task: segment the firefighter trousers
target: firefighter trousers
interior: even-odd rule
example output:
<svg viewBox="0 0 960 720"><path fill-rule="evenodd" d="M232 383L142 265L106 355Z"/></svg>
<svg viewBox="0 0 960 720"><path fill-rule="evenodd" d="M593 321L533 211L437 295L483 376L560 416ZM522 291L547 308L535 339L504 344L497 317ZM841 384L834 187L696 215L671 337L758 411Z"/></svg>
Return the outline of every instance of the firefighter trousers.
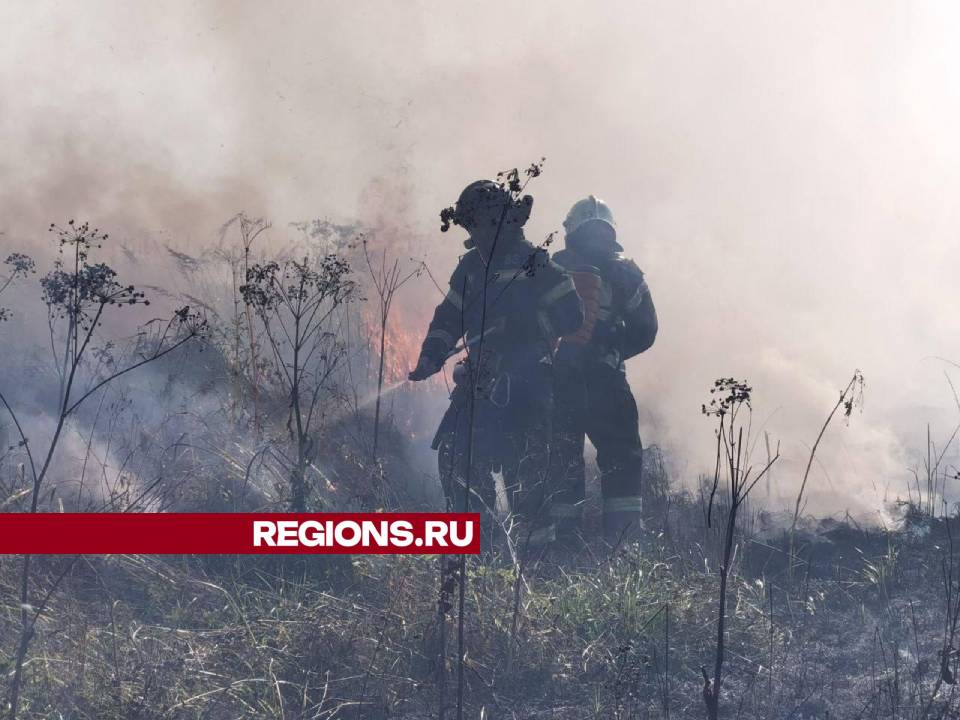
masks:
<svg viewBox="0 0 960 720"><path fill-rule="evenodd" d="M503 534L499 528L509 516L506 525L514 528L512 535L518 547L539 546L552 541L553 535L546 499L548 458L552 412L552 385L549 367L538 367L523 374L505 374L510 389L505 403L497 401L496 396L471 398L467 387L458 386L435 442L438 453L439 474L450 510L463 510L468 480L470 489L470 510L481 514L481 552L492 549L494 539ZM494 477L495 472L502 477L504 492L499 509Z"/></svg>
<svg viewBox="0 0 960 720"><path fill-rule="evenodd" d="M587 436L596 448L603 502L604 533L608 540L614 540L631 526L639 528L641 512L641 488L643 451L640 437L637 406L624 372L601 362L559 364L555 366L554 409L551 472L550 513L554 517L560 534L576 533L580 527L585 494L584 444Z"/></svg>

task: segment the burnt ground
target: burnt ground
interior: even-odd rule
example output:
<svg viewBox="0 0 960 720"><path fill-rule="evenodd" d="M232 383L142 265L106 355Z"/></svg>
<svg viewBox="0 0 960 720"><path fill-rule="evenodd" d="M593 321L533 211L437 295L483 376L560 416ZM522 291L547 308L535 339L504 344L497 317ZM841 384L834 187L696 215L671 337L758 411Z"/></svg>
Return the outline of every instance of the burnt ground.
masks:
<svg viewBox="0 0 960 720"><path fill-rule="evenodd" d="M118 718L437 718L440 703L455 707L457 691L455 608L442 616L438 612L439 560L419 556L286 561L264 557L88 557L70 566L41 621L28 662L23 717ZM958 581L951 541L960 525L912 512L895 532L834 521L807 522L795 536L792 569L787 532L742 539L730 588L721 716L751 718L954 718L959 701L952 681L957 669L948 618L956 612ZM516 568L504 558L484 565L470 561L465 623L464 717L601 718L704 717L701 666L713 669L716 643L717 574L699 500L675 494L659 528L654 518L640 543L610 551L591 540L581 552L549 555L526 569L518 585ZM18 623L14 597L21 559L0 557L3 622L0 627L0 669L9 672ZM47 587L68 567L66 558L39 558L40 587Z"/></svg>

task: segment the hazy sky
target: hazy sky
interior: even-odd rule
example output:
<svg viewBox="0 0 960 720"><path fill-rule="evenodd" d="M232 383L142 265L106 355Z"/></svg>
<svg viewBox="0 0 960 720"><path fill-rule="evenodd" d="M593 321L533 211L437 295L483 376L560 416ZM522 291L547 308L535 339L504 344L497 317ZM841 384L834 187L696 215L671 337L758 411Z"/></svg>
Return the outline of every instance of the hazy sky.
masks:
<svg viewBox="0 0 960 720"><path fill-rule="evenodd" d="M930 420L935 438L947 437L960 417L938 356L960 362L957 269L960 265L960 81L960 7L956 3L870 2L444 2L2 3L0 60L0 251L35 248L49 222L77 215L112 229L136 248L136 237L158 237L185 249L213 241L218 226L238 209L271 217L277 225L316 216L344 220L402 213L396 226L410 229L440 276L448 273L460 247L457 237L438 233L437 214L468 181L546 156L545 174L529 188L537 199L528 234L534 241L559 228L568 205L591 192L609 201L619 221L621 241L647 274L662 324L655 348L628 366L643 411L645 440L667 446L687 479L710 462L711 429L698 410L714 377L746 377L756 389L756 421L784 444L774 483L789 498L823 418L856 366L867 378L864 413L830 429L811 488L811 509L871 511L904 489Z"/></svg>

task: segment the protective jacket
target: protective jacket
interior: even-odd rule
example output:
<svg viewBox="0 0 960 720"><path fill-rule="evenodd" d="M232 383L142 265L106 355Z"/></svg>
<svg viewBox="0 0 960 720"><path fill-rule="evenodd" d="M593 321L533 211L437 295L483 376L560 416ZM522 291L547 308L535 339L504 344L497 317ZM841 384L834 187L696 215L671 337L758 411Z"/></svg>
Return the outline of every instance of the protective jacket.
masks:
<svg viewBox="0 0 960 720"><path fill-rule="evenodd" d="M473 509L492 513L496 505L491 473L501 471L511 509L533 531L539 527L538 517L543 508L553 404L552 356L558 337L575 332L583 321L583 306L570 275L550 260L547 252L532 245L518 231L499 240L489 261L475 248L464 254L452 275L446 297L436 309L420 354L438 367L458 345L467 343L466 358L458 364L451 401L432 445L439 450L441 478L453 509L461 510L466 478L471 477L472 497L479 497L482 502L470 501Z"/></svg>
<svg viewBox="0 0 960 720"><path fill-rule="evenodd" d="M611 542L618 542L623 531L640 526L642 455L637 406L626 379L624 362L652 346L659 326L650 291L638 266L612 249L602 252L588 252L567 248L553 256L556 263L570 272L585 305L585 321L577 332L562 337L555 359L555 409L553 433L551 512L562 529L575 533L579 525L585 493L584 440L588 436L597 450L597 460L600 471L605 534Z"/></svg>
<svg viewBox="0 0 960 720"><path fill-rule="evenodd" d="M585 321L577 332L563 338L564 353L576 352L582 362L601 362L617 369L623 369L623 362L647 350L654 342L658 329L658 320L650 292L642 272L633 261L622 257L617 253L591 254L568 248L554 254L554 261L572 275L585 307Z"/></svg>
<svg viewBox="0 0 960 720"><path fill-rule="evenodd" d="M420 354L441 362L460 341L471 341L484 332L483 346L485 353L489 353L493 364L517 372L540 363L550 363L556 340L561 336L576 331L583 319L583 308L572 279L562 268L550 260L547 252L532 245L521 234L516 237L501 239L488 267L479 250L474 248L463 256L452 274L445 299L436 309Z"/></svg>

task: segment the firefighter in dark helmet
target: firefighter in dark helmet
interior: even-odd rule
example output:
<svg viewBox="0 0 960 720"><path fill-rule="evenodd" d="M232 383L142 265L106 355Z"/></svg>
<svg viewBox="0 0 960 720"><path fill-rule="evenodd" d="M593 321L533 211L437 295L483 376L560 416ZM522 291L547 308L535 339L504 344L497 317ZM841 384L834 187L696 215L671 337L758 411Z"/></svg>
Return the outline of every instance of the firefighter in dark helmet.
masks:
<svg viewBox="0 0 960 720"><path fill-rule="evenodd" d="M554 261L571 273L585 307L585 321L579 330L562 338L555 357L555 404L552 469L552 503L550 512L556 519L559 534L569 539L578 533L585 494L584 441L588 436L596 449L602 490L604 537L613 543L633 537L641 524L642 447L639 432L637 406L625 376L625 362L652 346L658 330L657 315L643 274L634 262L623 257L612 212L604 202L592 195L573 204L564 222L565 248L554 255Z"/></svg>
<svg viewBox="0 0 960 720"><path fill-rule="evenodd" d="M520 197L493 181L476 181L465 188L454 207L442 213L444 231L452 223L464 228L469 236L464 244L468 248L452 274L446 297L436 309L410 380L420 381L434 374L462 347L466 357L455 365L452 399L432 445L439 453L440 476L452 510L462 511L467 478L470 482L470 510L482 512L485 538L490 539L496 508L494 473L501 473L517 532L516 539L526 546L538 546L552 540L553 528L544 502L552 415L552 354L558 337L575 332L583 320L583 307L570 276L524 238L523 228L534 200L529 196Z"/></svg>

